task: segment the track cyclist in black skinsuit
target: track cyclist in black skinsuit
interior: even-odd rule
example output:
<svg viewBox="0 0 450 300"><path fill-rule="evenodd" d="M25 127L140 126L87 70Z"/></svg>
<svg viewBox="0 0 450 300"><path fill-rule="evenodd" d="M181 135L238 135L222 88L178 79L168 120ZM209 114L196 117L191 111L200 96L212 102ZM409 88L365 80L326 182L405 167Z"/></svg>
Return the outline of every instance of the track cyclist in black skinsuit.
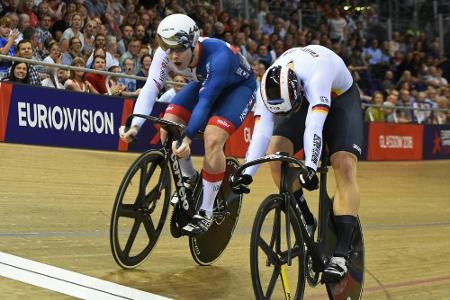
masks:
<svg viewBox="0 0 450 300"><path fill-rule="evenodd" d="M333 205L337 235L337 242L333 255L325 267L323 279L327 282L337 282L348 272L347 260L349 256L352 237L357 221L360 198L356 177L357 161L361 154L363 139L363 125L360 95L349 71L340 57L327 48L316 44L301 48L292 48L283 53L263 75L257 101L255 129L246 159L248 161L261 157L267 153L286 152L292 155L303 147L305 155L305 163L309 172L301 175L294 194L304 217L309 233L313 232L315 221L304 199L302 188L313 190L318 188L317 166L324 146L328 147L336 181L336 192ZM248 186L251 182L257 166L246 169L244 175L234 180L233 189L237 192L249 192ZM279 162L271 164L272 175L277 185L280 181L280 170L281 166ZM324 139L327 144L323 145Z"/></svg>

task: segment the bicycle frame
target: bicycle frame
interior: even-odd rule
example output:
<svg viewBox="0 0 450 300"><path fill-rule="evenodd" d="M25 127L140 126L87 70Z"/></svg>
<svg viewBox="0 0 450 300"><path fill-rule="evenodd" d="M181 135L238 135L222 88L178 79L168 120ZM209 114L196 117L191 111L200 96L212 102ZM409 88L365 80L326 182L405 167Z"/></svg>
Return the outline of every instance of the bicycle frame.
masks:
<svg viewBox="0 0 450 300"><path fill-rule="evenodd" d="M169 166L171 170L173 180L175 184L175 188L179 198L181 201L183 209L189 212L193 212L196 207L192 207L187 196L186 189L184 185L183 178L178 160L176 156L173 152L171 147L172 141L177 140L182 140L185 136L185 126L181 124L151 116L139 114L132 114L128 116L128 117L124 126L128 129L131 125L133 117L143 118L152 122L160 124L168 133L167 138L162 143L162 147L156 150L164 154L165 160L165 165L169 160L170 162Z"/></svg>
<svg viewBox="0 0 450 300"><path fill-rule="evenodd" d="M328 168L328 162L327 155L323 155L321 165L318 171L320 174L319 207L318 242L314 242L314 238L308 235L305 225L300 221L300 228L305 245L311 250L311 256L313 260L313 270L320 273L324 268L324 264L326 245L326 225L328 221L329 214L327 214L331 207L331 201L327 192L326 183ZM241 174L243 170L251 166L268 162L281 161L281 177L279 193L283 198L286 208L290 206L295 207L296 201L291 190L292 185L294 181L299 180L299 173L307 169L304 163L294 158L289 156L285 153L279 153L277 152L243 164L236 172L236 174ZM290 244L290 210L286 209L286 237L288 245L287 256L287 264L291 266L291 260L293 255L297 257L298 253ZM297 219L301 220L298 211L294 209ZM301 168L293 168L288 165L293 163Z"/></svg>

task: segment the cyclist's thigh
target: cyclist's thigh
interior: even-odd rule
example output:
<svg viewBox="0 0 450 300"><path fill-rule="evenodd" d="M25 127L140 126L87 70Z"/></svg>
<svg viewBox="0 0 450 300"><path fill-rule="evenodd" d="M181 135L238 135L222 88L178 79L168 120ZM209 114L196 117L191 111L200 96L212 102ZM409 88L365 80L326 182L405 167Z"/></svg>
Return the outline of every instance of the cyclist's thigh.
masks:
<svg viewBox="0 0 450 300"><path fill-rule="evenodd" d="M185 86L178 92L172 100L166 109L165 113L169 113L177 116L187 123L189 120L192 112L198 101L199 97L199 92L201 85L199 82L191 82Z"/></svg>
<svg viewBox="0 0 450 300"><path fill-rule="evenodd" d="M227 131L230 136L239 126L240 126L251 110L254 104L256 97L256 92L253 84L242 84L230 89L228 89L219 96L213 109L209 120L208 125L216 126Z"/></svg>
<svg viewBox="0 0 450 300"><path fill-rule="evenodd" d="M330 149L330 155L339 151L346 151L354 154L359 158L361 155L361 151L363 144L363 123L361 107L361 102L359 92L355 84L353 84L351 88L343 94L332 100L332 105L328 116L325 123L324 133L324 137Z"/></svg>
<svg viewBox="0 0 450 300"><path fill-rule="evenodd" d="M274 135L270 140L270 142L267 150L267 154L272 154L276 152L284 152L289 154L287 155L292 155L294 152L294 145L292 141L284 136Z"/></svg>
<svg viewBox="0 0 450 300"><path fill-rule="evenodd" d="M280 115L275 117L274 125L273 136L281 136L286 138L290 140L293 144L293 154L303 148L303 133L304 135L306 117L309 105L309 102L303 101L302 105L298 111L285 116Z"/></svg>

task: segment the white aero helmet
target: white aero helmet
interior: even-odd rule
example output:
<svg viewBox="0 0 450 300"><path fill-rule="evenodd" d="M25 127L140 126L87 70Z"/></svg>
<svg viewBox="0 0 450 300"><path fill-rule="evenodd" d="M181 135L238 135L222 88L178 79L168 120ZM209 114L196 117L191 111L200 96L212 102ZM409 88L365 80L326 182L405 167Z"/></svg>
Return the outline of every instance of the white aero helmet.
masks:
<svg viewBox="0 0 450 300"><path fill-rule="evenodd" d="M261 80L261 93L262 99L267 109L274 114L287 114L298 109L302 102L301 94L297 92L298 86L298 80L295 72L290 67L279 65L273 65L265 72Z"/></svg>
<svg viewBox="0 0 450 300"><path fill-rule="evenodd" d="M193 19L186 15L182 14L172 14L163 19L160 23L157 29L157 40L160 47L165 51L169 49L179 50L185 48L194 48L198 42L199 36L199 30L197 25Z"/></svg>

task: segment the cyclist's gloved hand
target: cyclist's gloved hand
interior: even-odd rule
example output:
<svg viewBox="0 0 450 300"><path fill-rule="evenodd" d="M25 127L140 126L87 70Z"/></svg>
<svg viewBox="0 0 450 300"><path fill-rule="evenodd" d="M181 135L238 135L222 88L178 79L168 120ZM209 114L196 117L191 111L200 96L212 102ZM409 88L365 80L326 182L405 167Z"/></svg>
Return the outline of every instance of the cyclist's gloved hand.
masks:
<svg viewBox="0 0 450 300"><path fill-rule="evenodd" d="M299 177L301 183L304 188L310 191L317 189L318 189L318 184L319 182L318 177L315 170L309 167L305 167L307 168L307 171L306 172L302 172Z"/></svg>
<svg viewBox="0 0 450 300"><path fill-rule="evenodd" d="M253 180L251 175L247 174L242 174L244 175L238 176L234 175L230 177L230 183L231 189L234 193L238 194L249 193L250 191L248 187L252 182Z"/></svg>
<svg viewBox="0 0 450 300"><path fill-rule="evenodd" d="M121 126L119 129L119 135L121 140L127 143L129 143L134 140L134 138L137 134L139 129L137 126L133 125L126 131L125 132L126 127L125 126Z"/></svg>
<svg viewBox="0 0 450 300"><path fill-rule="evenodd" d="M181 143L180 144L179 140L175 141L173 141L172 146L172 151L178 156L176 157L183 158L189 156L191 152L190 147L191 141L188 137L184 137Z"/></svg>

